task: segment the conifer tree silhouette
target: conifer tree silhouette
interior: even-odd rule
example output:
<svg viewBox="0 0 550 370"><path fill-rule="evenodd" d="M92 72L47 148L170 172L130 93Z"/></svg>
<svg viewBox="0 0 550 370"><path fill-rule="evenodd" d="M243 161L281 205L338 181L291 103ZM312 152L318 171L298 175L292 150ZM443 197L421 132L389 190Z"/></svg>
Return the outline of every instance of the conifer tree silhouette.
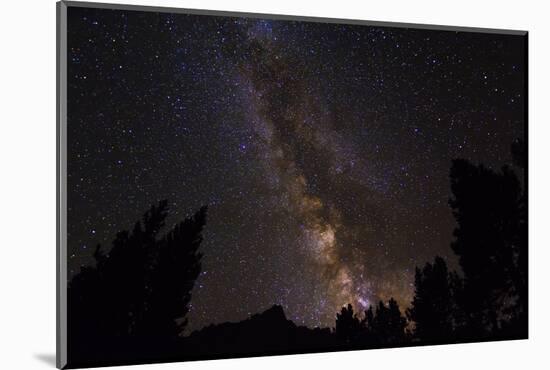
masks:
<svg viewBox="0 0 550 370"><path fill-rule="evenodd" d="M134 350L136 345L152 353L162 349L166 342L174 341L187 323L186 316L192 288L201 268L200 260L202 256L197 250L202 240L201 232L206 221L206 207L201 208L194 216L177 225L163 237L157 236L165 224L167 213L167 201L162 201L157 205L153 205L135 225L132 232L124 231L118 233L109 252L103 253L99 244L94 254L96 267L84 267L70 282L68 294L69 353L76 357L93 357L99 353L103 356L124 356L126 350Z"/></svg>
<svg viewBox="0 0 550 370"><path fill-rule="evenodd" d="M406 312L408 318L415 323L413 334L416 339L428 342L435 342L453 339L454 307L451 286L451 277L448 271L445 261L440 257L436 257L433 264L428 263L421 269L416 267L415 280L415 294L411 306Z"/></svg>
<svg viewBox="0 0 550 370"><path fill-rule="evenodd" d="M206 207L203 207L192 217L177 225L165 236L158 243L158 250L155 267L151 274L149 296L142 323L140 335L164 340L177 338L184 330L188 322L186 316L189 310L188 305L191 298L191 291L201 270L201 262L202 254L197 252L202 240L202 230L206 220Z"/></svg>
<svg viewBox="0 0 550 370"><path fill-rule="evenodd" d="M408 339L405 330L407 326L407 319L403 316L395 299L391 298L386 305L383 301L379 301L375 311L371 305L365 312L364 318L361 322L361 327L363 331L361 336L363 345L370 346L387 346L401 344L405 343Z"/></svg>
<svg viewBox="0 0 550 370"><path fill-rule="evenodd" d="M405 331L407 324L406 318L402 314L396 301L392 298L389 299L387 308L382 301L380 301L376 311L376 315L374 319L374 324L375 332L383 345L392 345L404 343L406 338Z"/></svg>
<svg viewBox="0 0 550 370"><path fill-rule="evenodd" d="M375 330L374 317L374 311L372 305L369 305L368 309L365 311L363 320L361 322L361 326L363 330L362 335L362 341L367 345L376 345L377 341Z"/></svg>
<svg viewBox="0 0 550 370"><path fill-rule="evenodd" d="M337 314L335 326L335 332L338 342L344 344L351 344L355 343L358 339L361 332L361 323L359 319L355 313L351 304L347 304L349 305L342 307L341 312Z"/></svg>
<svg viewBox="0 0 550 370"><path fill-rule="evenodd" d="M452 244L453 251L458 255L460 265L464 273L464 280L462 306L465 318L465 335L471 339L480 339L496 335L506 322L526 315L526 243L526 214L524 210L524 198L520 183L514 172L506 165L498 173L481 165L476 166L464 160L454 160L451 170L451 188L453 195L449 202L458 225L454 232L455 240Z"/></svg>
<svg viewBox="0 0 550 370"><path fill-rule="evenodd" d="M518 233L514 239L515 255L517 267L513 276L514 284L514 288L517 295L517 300L515 310L507 312L509 319L509 323L505 329L510 332L504 334L514 337L525 337L527 334L528 320L527 322L528 308L528 247L527 243L528 239L528 202L526 184L527 154L527 147L524 139L516 139L513 143L511 148L512 158L516 166L518 166L524 178L522 185L523 188L519 205Z"/></svg>

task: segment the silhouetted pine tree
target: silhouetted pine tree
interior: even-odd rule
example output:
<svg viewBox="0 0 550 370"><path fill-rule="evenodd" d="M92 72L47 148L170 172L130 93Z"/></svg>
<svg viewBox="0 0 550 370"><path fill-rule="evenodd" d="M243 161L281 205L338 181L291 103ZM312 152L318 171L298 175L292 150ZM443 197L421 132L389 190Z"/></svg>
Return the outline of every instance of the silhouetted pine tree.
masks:
<svg viewBox="0 0 550 370"><path fill-rule="evenodd" d="M362 332L361 337L361 342L368 346L376 345L377 341L376 334L374 328L374 311L372 305L369 305L368 309L364 313L364 317L361 323Z"/></svg>
<svg viewBox="0 0 550 370"><path fill-rule="evenodd" d="M202 240L201 233L205 222L206 208L202 208L195 216L178 225L165 236L159 239L158 233L163 228L167 214L167 201L162 201L144 214L142 221L136 223L131 233L124 231L118 233L109 252L103 254L98 246L94 255L97 266L84 268L71 280L68 291L69 352L82 359L99 353L124 356L123 347L129 350L144 337L148 337L151 351L163 341L168 341L176 337L185 325L191 289L200 271L201 254L197 250ZM157 338L153 342L149 339L153 336ZM174 320L181 319L179 324Z"/></svg>
<svg viewBox="0 0 550 370"><path fill-rule="evenodd" d="M524 176L519 206L518 233L512 243L514 247L514 256L517 268L513 272L512 276L513 284L513 289L515 293L515 300L514 304L507 308L504 313L507 320L503 325L503 336L510 337L526 337L528 323L527 319L528 311L528 248L527 242L528 238L528 205L527 192L525 187L526 183L527 153L527 147L523 139L516 139L511 146L511 152L514 163L520 170Z"/></svg>
<svg viewBox="0 0 550 370"><path fill-rule="evenodd" d="M465 301L467 298L464 287L464 279L455 270L449 273L448 279L451 296L451 313L453 328L453 335L455 340L462 339L466 337L468 325L466 312L464 311Z"/></svg>
<svg viewBox="0 0 550 370"><path fill-rule="evenodd" d="M376 345L392 345L403 344L407 339L405 329L407 326L407 320L402 314L396 301L392 297L386 306L382 300L377 306L376 312L373 316L372 306L367 310L365 316L365 326Z"/></svg>
<svg viewBox="0 0 550 370"><path fill-rule="evenodd" d="M422 341L434 342L438 342L451 340L453 336L454 310L453 296L451 288L451 277L448 271L445 261L440 257L436 257L434 263L426 263L423 269L416 268L415 279L415 294L410 308L406 311L407 317L415 323L415 325L413 333L414 337Z"/></svg>
<svg viewBox="0 0 550 370"><path fill-rule="evenodd" d="M363 325L367 330L372 331L373 331L374 315L374 313L372 305L369 305L369 307L365 312L365 316L363 321Z"/></svg>
<svg viewBox="0 0 550 370"><path fill-rule="evenodd" d="M361 323L359 319L356 314L354 314L353 308L351 304L348 304L347 307L342 307L341 312L337 314L335 332L338 342L342 344L352 344L356 343L361 333Z"/></svg>
<svg viewBox="0 0 550 370"><path fill-rule="evenodd" d="M500 331L501 324L526 312L526 257L526 237L526 223L523 202L523 194L519 180L511 169L505 166L497 173L481 165L476 166L464 160L454 160L451 170L451 187L453 195L449 202L458 225L454 232L455 240L452 244L453 251L457 254L464 273L464 288L462 304L465 313L466 335L475 340L491 336Z"/></svg>
<svg viewBox="0 0 550 370"><path fill-rule="evenodd" d="M192 217L177 225L164 237L158 241L158 249L155 267L151 272L149 297L145 309L140 334L149 338L172 339L180 335L188 323L186 316L189 310L188 305L191 298L191 291L201 270L201 253L197 252L202 240L202 230L206 220L206 207L203 207Z"/></svg>

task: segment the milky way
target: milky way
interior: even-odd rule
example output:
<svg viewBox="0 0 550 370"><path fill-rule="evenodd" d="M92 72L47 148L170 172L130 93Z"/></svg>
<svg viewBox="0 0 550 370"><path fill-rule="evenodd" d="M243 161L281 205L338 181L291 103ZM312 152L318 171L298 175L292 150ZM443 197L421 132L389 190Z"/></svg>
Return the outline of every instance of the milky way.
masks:
<svg viewBox="0 0 550 370"><path fill-rule="evenodd" d="M351 303L360 311L381 299L395 297L402 307L408 306L413 292L414 268L440 255L456 266L450 247L454 223L447 203L449 196L448 176L451 159L459 157L496 168L511 161L509 147L513 140L524 135L524 41L520 36L243 18L69 8L68 113L69 145L68 177L70 274L78 272L80 266L92 263L93 246L99 242L107 249L116 232L130 227L152 203L168 198L173 223L209 204L209 216L201 249L204 254L203 269L193 291L189 321L192 330L216 322L241 320L274 304L282 304L289 319L308 326L333 326L335 314L343 304Z"/></svg>
<svg viewBox="0 0 550 370"><path fill-rule="evenodd" d="M315 307L328 307L332 310L321 313L323 321L329 323L335 314L331 312L345 301L365 306L371 297L363 278L357 278L353 272L363 266L343 261L340 255L341 246L337 236L346 228L341 222L341 215L338 207L309 189L310 175L303 169L315 167L315 161L323 157L323 162L312 176L340 176L335 169L339 165L337 144L331 140L337 135L318 114L317 100L310 96L315 93L303 82L304 74L298 62L286 56L274 40L271 29L265 30L268 24L260 23L247 32L252 51L250 60L242 66L242 72L247 82L252 86L250 99L253 121L262 123L261 129L266 133L261 136L265 141L267 176L272 176L281 195L280 204L300 226L301 231L297 247L302 248L311 268L308 273L318 277L318 283L310 299ZM301 154L303 158L296 158Z"/></svg>

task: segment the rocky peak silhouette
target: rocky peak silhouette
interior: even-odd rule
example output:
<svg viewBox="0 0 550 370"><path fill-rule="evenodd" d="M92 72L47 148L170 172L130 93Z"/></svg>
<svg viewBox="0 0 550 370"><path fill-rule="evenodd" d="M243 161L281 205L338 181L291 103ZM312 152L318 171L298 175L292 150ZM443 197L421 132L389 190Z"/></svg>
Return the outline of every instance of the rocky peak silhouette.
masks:
<svg viewBox="0 0 550 370"><path fill-rule="evenodd" d="M292 322L287 319L284 310L282 306L278 305L274 305L263 312L250 316L250 320L256 321L273 322L279 322L281 323L286 322Z"/></svg>

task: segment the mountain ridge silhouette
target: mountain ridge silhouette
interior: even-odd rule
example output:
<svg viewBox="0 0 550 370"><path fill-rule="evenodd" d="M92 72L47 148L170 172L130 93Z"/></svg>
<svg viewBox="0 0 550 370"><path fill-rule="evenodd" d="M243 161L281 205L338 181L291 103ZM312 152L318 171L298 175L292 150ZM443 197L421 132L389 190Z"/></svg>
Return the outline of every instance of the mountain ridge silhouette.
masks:
<svg viewBox="0 0 550 370"><path fill-rule="evenodd" d="M261 313L257 313L239 322L228 322L213 324L192 332L189 336L182 338L183 346L191 353L200 357L214 352L220 354L238 354L267 352L271 353L286 352L290 350L323 349L335 345L334 336L329 328L311 328L297 325L287 318L282 306L275 304Z"/></svg>

